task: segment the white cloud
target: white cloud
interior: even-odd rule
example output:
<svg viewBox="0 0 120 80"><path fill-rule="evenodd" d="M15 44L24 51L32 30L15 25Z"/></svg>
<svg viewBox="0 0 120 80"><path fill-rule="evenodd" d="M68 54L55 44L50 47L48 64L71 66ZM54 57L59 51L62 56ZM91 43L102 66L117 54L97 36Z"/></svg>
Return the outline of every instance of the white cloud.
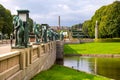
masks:
<svg viewBox="0 0 120 80"><path fill-rule="evenodd" d="M59 4L58 7L62 8L64 10L70 10L70 7L69 9L68 5L63 4Z"/></svg>
<svg viewBox="0 0 120 80"><path fill-rule="evenodd" d="M9 0L1 0L2 3L5 3L11 1Z"/></svg>
<svg viewBox="0 0 120 80"><path fill-rule="evenodd" d="M111 3L116 0L46 0L48 1L44 0L23 0L25 1L21 0L0 0L0 2L5 8L9 9L12 13L13 14L17 14L17 11L15 10L22 9L26 9L30 10L30 17L35 21L39 23L47 23L51 25L58 25L57 20L58 20L58 16L61 16L61 25L65 25L70 26L74 24L83 22L83 21L91 18L95 11L99 8L104 5L107 5Z"/></svg>
<svg viewBox="0 0 120 80"><path fill-rule="evenodd" d="M12 14L17 14L17 11L16 10L20 9L20 7L14 4L13 1L9 0L1 0L0 3L6 8L10 10Z"/></svg>

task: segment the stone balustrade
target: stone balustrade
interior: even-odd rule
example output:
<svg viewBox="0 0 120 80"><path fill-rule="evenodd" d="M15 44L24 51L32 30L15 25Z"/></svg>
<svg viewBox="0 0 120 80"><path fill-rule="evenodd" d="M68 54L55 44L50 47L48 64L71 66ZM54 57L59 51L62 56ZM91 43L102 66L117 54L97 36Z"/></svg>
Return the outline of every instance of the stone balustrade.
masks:
<svg viewBox="0 0 120 80"><path fill-rule="evenodd" d="M54 41L55 42L50 42L45 44L37 45L33 45L32 47L23 49L12 49L11 52L6 54L0 55L0 80L29 80L38 73L44 70L46 70L50 68L54 63L56 59L56 42Z"/></svg>

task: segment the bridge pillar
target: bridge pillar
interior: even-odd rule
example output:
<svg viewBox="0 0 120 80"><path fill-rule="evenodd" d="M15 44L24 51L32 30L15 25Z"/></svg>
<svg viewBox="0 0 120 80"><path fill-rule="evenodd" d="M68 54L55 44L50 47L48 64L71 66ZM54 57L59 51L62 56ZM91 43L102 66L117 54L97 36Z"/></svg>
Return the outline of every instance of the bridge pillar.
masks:
<svg viewBox="0 0 120 80"><path fill-rule="evenodd" d="M57 40L56 43L56 64L63 65L64 55L63 56L64 43L63 41Z"/></svg>

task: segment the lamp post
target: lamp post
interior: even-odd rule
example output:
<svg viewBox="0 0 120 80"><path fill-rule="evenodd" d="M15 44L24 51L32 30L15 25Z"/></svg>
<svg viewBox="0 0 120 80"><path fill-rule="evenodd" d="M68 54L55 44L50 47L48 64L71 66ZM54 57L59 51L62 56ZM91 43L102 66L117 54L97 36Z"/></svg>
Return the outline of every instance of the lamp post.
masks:
<svg viewBox="0 0 120 80"><path fill-rule="evenodd" d="M25 47L28 47L29 35L28 28L28 24L29 14L29 10L17 10L19 18L23 21L24 31L25 29L24 36L24 42L25 44L24 43Z"/></svg>

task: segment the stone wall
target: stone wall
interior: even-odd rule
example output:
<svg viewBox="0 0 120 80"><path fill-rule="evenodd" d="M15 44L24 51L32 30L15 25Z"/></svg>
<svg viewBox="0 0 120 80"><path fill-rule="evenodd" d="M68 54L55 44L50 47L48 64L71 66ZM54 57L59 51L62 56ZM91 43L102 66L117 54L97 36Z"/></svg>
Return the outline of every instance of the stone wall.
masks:
<svg viewBox="0 0 120 80"><path fill-rule="evenodd" d="M33 45L32 47L23 49L12 49L12 51L10 53L6 54L0 55L0 80L29 80L38 73L45 70L49 69L54 63L56 59L56 42L50 42L45 44L39 45Z"/></svg>
<svg viewBox="0 0 120 80"><path fill-rule="evenodd" d="M60 40L56 41L56 64L63 65L64 63L63 62L64 58L63 54L64 46L64 42L62 41L58 41Z"/></svg>

